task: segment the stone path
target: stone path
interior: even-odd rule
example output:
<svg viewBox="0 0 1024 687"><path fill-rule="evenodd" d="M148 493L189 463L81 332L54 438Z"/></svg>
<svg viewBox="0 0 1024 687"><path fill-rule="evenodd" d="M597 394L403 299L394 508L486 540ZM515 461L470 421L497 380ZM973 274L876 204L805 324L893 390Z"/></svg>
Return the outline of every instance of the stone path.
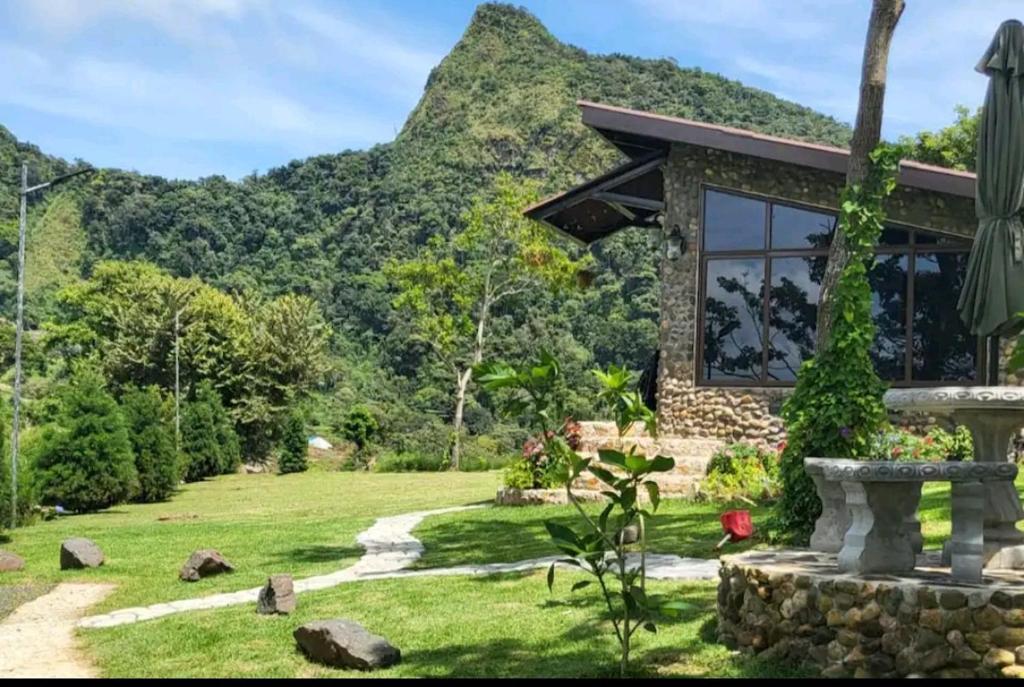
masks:
<svg viewBox="0 0 1024 687"><path fill-rule="evenodd" d="M423 554L424 546L410 533L427 516L488 507L482 504L417 512L378 519L375 524L357 536L357 541L366 551L354 565L338 571L294 581L294 591L298 593L328 588L354 581L403 577L467 575L486 575L529 570L549 566L557 557L548 557L511 563L498 563L412 570L408 568ZM82 618L76 625L87 628L101 628L133 623L182 612L210 609L248 603L255 604L260 588L244 590L115 611L110 613ZM719 564L717 560L698 559L659 554L648 554L648 577L652 579L717 579Z"/></svg>
<svg viewBox="0 0 1024 687"><path fill-rule="evenodd" d="M95 677L94 670L75 645L74 622L90 607L101 601L113 590L114 585L61 583L50 592L20 606L0 623L0 679L42 677L58 678L71 677Z"/></svg>

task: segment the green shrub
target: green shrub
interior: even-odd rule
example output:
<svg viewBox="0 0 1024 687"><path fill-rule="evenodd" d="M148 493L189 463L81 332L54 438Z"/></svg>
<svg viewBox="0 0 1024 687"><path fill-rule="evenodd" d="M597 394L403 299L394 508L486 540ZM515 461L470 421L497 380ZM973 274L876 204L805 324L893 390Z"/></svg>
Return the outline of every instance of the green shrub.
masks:
<svg viewBox="0 0 1024 687"><path fill-rule="evenodd" d="M99 510L128 500L138 492L138 479L128 432L124 419L113 397L104 390L100 376L93 371L81 370L75 374L69 384L60 391L61 405L56 421L43 428L35 453L35 468L40 498L43 503L60 505L69 510L83 512Z"/></svg>
<svg viewBox="0 0 1024 687"><path fill-rule="evenodd" d="M140 487L135 499L144 502L155 502L170 498L180 479L180 466L175 447L174 430L170 420L165 414L164 400L159 389L155 385L141 389L130 389L122 396L121 409L129 434Z"/></svg>
<svg viewBox="0 0 1024 687"><path fill-rule="evenodd" d="M184 474L186 481L198 481L210 476L229 473L235 470L240 462L240 445L229 416L223 406L220 397L209 382L203 381L197 388L194 400L186 403L182 413L181 446L185 464Z"/></svg>
<svg viewBox="0 0 1024 687"><path fill-rule="evenodd" d="M39 432L31 428L21 432L18 469L17 523L20 527L29 523L34 519L37 508L38 499L33 471L34 445L38 443ZM11 489L11 458L6 433L0 433L0 532L12 526L10 509Z"/></svg>
<svg viewBox="0 0 1024 687"><path fill-rule="evenodd" d="M719 500L749 499L754 501L776 497L779 491L779 469L778 454L749 444L737 443L716 452L709 463L706 479L701 483L701 491L706 497Z"/></svg>
<svg viewBox="0 0 1024 687"><path fill-rule="evenodd" d="M278 473L283 474L302 472L308 469L307 461L308 443L305 428L305 424L300 414L292 412L285 425L282 440L282 449L278 464Z"/></svg>
<svg viewBox="0 0 1024 687"><path fill-rule="evenodd" d="M487 435L467 436L462 446L463 452L460 460L459 471L474 472L502 469L517 457L500 439Z"/></svg>
<svg viewBox="0 0 1024 687"><path fill-rule="evenodd" d="M362 405L356 405L349 410L341 425L341 432L346 440L356 445L358 451L363 451L377 435L380 429L376 419L370 409Z"/></svg>
<svg viewBox="0 0 1024 687"><path fill-rule="evenodd" d="M386 451L373 461L373 471L384 473L407 472L437 472L445 470L448 465L447 458L442 454L435 455L411 453L399 453Z"/></svg>
<svg viewBox="0 0 1024 687"><path fill-rule="evenodd" d="M838 230L846 236L850 256L830 297L833 325L828 339L814 358L801 365L793 393L783 405L782 414L788 437L781 458L782 491L768 526L771 538L798 543L807 542L821 508L812 480L804 473L804 457L863 458L868 456L875 436L888 427L888 415L882 400L886 387L875 370L871 354L876 329L872 317L872 299L868 273L884 221L883 200L894 190L899 161L898 151L881 145L871 156L871 168L864 184L843 190Z"/></svg>
<svg viewBox="0 0 1024 687"><path fill-rule="evenodd" d="M877 434L867 457L873 460L924 461L961 461L973 459L973 440L967 427L958 426L953 433L937 428L932 429L923 438L903 429L895 429Z"/></svg>

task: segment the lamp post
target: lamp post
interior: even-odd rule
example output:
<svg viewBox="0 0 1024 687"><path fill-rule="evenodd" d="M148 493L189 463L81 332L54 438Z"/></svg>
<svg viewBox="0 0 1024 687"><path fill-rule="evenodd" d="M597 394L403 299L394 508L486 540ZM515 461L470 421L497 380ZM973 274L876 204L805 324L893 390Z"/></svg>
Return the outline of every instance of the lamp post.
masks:
<svg viewBox="0 0 1024 687"><path fill-rule="evenodd" d="M28 163L23 161L21 173L19 220L18 271L16 306L15 361L15 374L13 394L13 408L11 474L11 512L10 517L11 529L17 526L17 497L18 491L17 474L19 450L20 406L22 367L22 343L24 324L24 290L25 252L27 221L27 201L29 194L47 189L83 174L95 172L94 168L88 167L57 177L49 181L28 187Z"/></svg>

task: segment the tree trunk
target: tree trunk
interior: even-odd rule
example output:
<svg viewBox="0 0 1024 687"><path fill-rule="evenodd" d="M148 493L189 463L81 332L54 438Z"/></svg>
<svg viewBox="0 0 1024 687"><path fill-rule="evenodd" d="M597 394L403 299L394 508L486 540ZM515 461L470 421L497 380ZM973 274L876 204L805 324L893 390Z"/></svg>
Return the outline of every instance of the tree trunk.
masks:
<svg viewBox="0 0 1024 687"><path fill-rule="evenodd" d="M866 178L870 164L869 155L880 143L888 57L892 37L904 7L904 0L874 0L870 17L863 58L858 110L851 143L846 182L848 187L860 183ZM831 296L839 277L849 260L849 248L844 234L838 228L831 243L828 260L821 287L817 320L817 349L822 350L829 338L833 322Z"/></svg>
<svg viewBox="0 0 1024 687"><path fill-rule="evenodd" d="M483 302L481 306L480 316L477 325L471 366L457 374L456 402L453 420L453 430L454 434L450 457L452 469L458 470L460 466L461 438L466 392L471 379L473 366L482 363L486 324L492 302L492 297L489 290L490 282L488 278Z"/></svg>
<svg viewBox="0 0 1024 687"><path fill-rule="evenodd" d="M460 466L461 450L461 435L463 420L466 392L472 373L472 368L468 368L459 374L457 379L456 400L453 422L453 440L450 457L451 461L451 469L458 470Z"/></svg>

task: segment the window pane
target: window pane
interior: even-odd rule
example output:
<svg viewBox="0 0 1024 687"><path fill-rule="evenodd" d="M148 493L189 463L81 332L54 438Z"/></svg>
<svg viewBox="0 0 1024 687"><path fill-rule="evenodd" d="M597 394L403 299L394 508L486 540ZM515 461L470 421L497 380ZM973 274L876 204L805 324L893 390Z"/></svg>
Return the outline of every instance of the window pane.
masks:
<svg viewBox="0 0 1024 687"><path fill-rule="evenodd" d="M707 191L705 197L705 230L704 247L705 251L724 250L763 250L765 246L765 223L766 203L755 199L712 191Z"/></svg>
<svg viewBox="0 0 1024 687"><path fill-rule="evenodd" d="M813 356L816 326L817 306L821 282L827 260L825 256L801 258L797 257L772 259L771 274L768 380L794 381L801 363Z"/></svg>
<svg viewBox="0 0 1024 687"><path fill-rule="evenodd" d="M869 275L872 292L872 315L877 329L872 355L879 376L884 380L901 381L905 380L906 328L906 298L908 286L908 260L906 255L877 256L875 265Z"/></svg>
<svg viewBox="0 0 1024 687"><path fill-rule="evenodd" d="M708 260L705 305L705 331L703 365L703 375L705 380L745 380L756 383L762 378L764 273L764 259Z"/></svg>
<svg viewBox="0 0 1024 687"><path fill-rule="evenodd" d="M914 381L973 381L976 375L976 340L961 321L956 306L966 273L968 253L920 253L916 256L914 297L912 372Z"/></svg>
<svg viewBox="0 0 1024 687"><path fill-rule="evenodd" d="M828 248L837 220L833 215L773 204L772 209L771 245L776 249Z"/></svg>
<svg viewBox="0 0 1024 687"><path fill-rule="evenodd" d="M910 243L909 231L888 226L883 228L879 241L879 246L904 246Z"/></svg>

